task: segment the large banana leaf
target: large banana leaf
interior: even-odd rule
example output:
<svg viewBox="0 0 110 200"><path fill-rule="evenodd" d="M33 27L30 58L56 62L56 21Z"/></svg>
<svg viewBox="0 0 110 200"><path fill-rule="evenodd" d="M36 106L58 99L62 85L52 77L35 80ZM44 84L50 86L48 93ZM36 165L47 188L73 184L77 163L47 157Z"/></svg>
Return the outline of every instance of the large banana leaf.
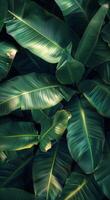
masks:
<svg viewBox="0 0 110 200"><path fill-rule="evenodd" d="M39 151L38 152L36 155L34 162L33 171L33 175L34 187L36 198L38 200L56 200L60 194L62 190L62 188L70 171L72 161L68 151L68 149L65 141L61 140L63 141L60 142L50 150L46 153Z"/></svg>
<svg viewBox="0 0 110 200"><path fill-rule="evenodd" d="M104 153L103 159L95 172L95 178L97 182L101 188L103 192L108 198L109 200L110 198L110 150L108 155L107 152L105 155Z"/></svg>
<svg viewBox="0 0 110 200"><path fill-rule="evenodd" d="M4 22L4 21L7 15L8 9L8 5L7 0L3 1L5 0L0 0L0 32L3 26Z"/></svg>
<svg viewBox="0 0 110 200"><path fill-rule="evenodd" d="M61 137L66 129L68 124L68 120L71 118L71 114L65 110L59 110L61 111L57 111L53 117L49 119L49 117L47 120L45 116L45 120L41 121L41 133L39 139L40 147L42 151L46 151L51 148L52 144L52 141L58 141Z"/></svg>
<svg viewBox="0 0 110 200"><path fill-rule="evenodd" d="M7 23L7 32L22 46L43 59L51 63L57 63L59 60L61 56L62 49L67 46L70 41L70 35L67 26L60 20L47 12L42 8L35 3L31 1L21 0L15 0L13 1L9 0L9 9L8 11L10 16L10 20Z"/></svg>
<svg viewBox="0 0 110 200"><path fill-rule="evenodd" d="M11 65L15 57L17 50L14 46L15 45L13 45L8 42L0 42L0 80L1 80L6 77L11 67Z"/></svg>
<svg viewBox="0 0 110 200"><path fill-rule="evenodd" d="M34 127L33 123L29 122L14 122L10 120L8 120L5 122L1 121L0 128L0 150L18 150L32 147L33 145L38 143L38 137L37 132Z"/></svg>
<svg viewBox="0 0 110 200"><path fill-rule="evenodd" d="M104 143L103 124L102 118L96 113L94 109L91 108L90 104L83 99L84 100L79 100L79 99L75 97L71 102L69 105L69 109L72 113L72 117L69 122L68 129L67 138L69 150L73 158L84 171L86 173L92 173L95 169L99 163L102 155L103 147Z"/></svg>
<svg viewBox="0 0 110 200"><path fill-rule="evenodd" d="M95 107L100 114L106 117L110 117L110 111L109 107L110 99L110 86L109 86L105 84L100 81L94 80L86 80L80 83L80 89L83 93L83 94L90 103L91 104Z"/></svg>
<svg viewBox="0 0 110 200"><path fill-rule="evenodd" d="M73 93L74 92L70 89L62 86L57 83L54 77L46 74L40 74L32 73L26 75L14 77L13 79L9 80L1 85L0 88L0 115L4 115L9 113L19 108L24 109L22 110L31 109L42 109L51 107L55 105L60 102L63 98L67 100L69 100L71 97Z"/></svg>
<svg viewBox="0 0 110 200"><path fill-rule="evenodd" d="M94 179L93 179L89 176L87 176L79 172L73 172L70 177L69 177L65 186L63 190L61 198L58 199L61 200L100 200L104 197L103 196L99 190L96 184L95 183Z"/></svg>
<svg viewBox="0 0 110 200"><path fill-rule="evenodd" d="M56 4L57 3L61 10L65 18L73 28L77 30L77 29L79 30L83 28L84 29L87 24L88 20L87 8L89 1L90 0L55 0ZM79 25L80 23L80 27Z"/></svg>
<svg viewBox="0 0 110 200"><path fill-rule="evenodd" d="M34 194L32 194L26 191L16 188L0 188L0 199L3 200L10 200L8 199L12 200L10 199L15 200L34 200L35 198L34 199Z"/></svg>
<svg viewBox="0 0 110 200"><path fill-rule="evenodd" d="M77 49L75 55L75 59L83 63L84 64L86 64L91 55L94 50L94 48L95 48L98 41L99 36L101 31L102 26L104 22L104 20L109 9L109 5L107 4L103 4L105 5L102 5L93 17L89 23L80 41Z"/></svg>
<svg viewBox="0 0 110 200"><path fill-rule="evenodd" d="M70 47L66 47L68 48L64 50L62 54L62 56L57 66L56 75L57 78L60 83L65 84L73 84L79 82L83 75L85 70L84 65L78 61L72 58L71 54L69 53L70 49L67 49Z"/></svg>

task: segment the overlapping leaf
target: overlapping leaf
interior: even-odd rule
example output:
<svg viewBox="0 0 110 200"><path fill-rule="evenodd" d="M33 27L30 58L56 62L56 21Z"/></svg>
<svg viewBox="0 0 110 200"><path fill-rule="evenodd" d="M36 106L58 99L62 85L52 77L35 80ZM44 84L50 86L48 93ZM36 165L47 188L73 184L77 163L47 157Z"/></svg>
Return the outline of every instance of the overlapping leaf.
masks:
<svg viewBox="0 0 110 200"><path fill-rule="evenodd" d="M64 87L58 84L53 76L50 76L46 74L40 74L32 73L26 75L14 77L13 79L7 81L0 86L0 115L4 115L9 113L19 108L24 109L22 110L33 109L42 109L51 107L55 105L60 102L63 98L67 100L69 100L74 92L71 89Z"/></svg>
<svg viewBox="0 0 110 200"><path fill-rule="evenodd" d="M68 151L68 149L65 141L61 140L63 141L60 142L56 145L50 150L46 153L39 151L37 153L34 161L33 172L34 189L35 191L36 199L41 200L47 200L51 199L54 200L59 198L57 197L61 194L62 188L65 182L67 177L70 172L71 164L72 161Z"/></svg>
<svg viewBox="0 0 110 200"><path fill-rule="evenodd" d="M65 110L59 110L59 112L58 110L52 118L45 117L47 116L45 115L44 117L44 113L42 114L43 116L39 115L41 116L37 115L39 116L39 120L41 121L41 133L39 139L40 147L42 151L46 151L52 147L52 141L56 141L58 142L58 141L61 137L66 129L68 124L68 120L71 118L71 114ZM35 114L38 114L39 110L38 112Z"/></svg>
<svg viewBox="0 0 110 200"><path fill-rule="evenodd" d="M89 200L87 199L92 200L100 200L104 197L103 196L100 192L98 188L95 184L94 178L93 180L90 176L87 176L79 172L73 172L69 178L65 186L64 187L61 198L58 199L61 200Z"/></svg>
<svg viewBox="0 0 110 200"><path fill-rule="evenodd" d="M101 118L91 107L87 102L83 100L79 100L78 98L73 98L73 99L70 105L68 106L71 113L72 113L72 117L69 122L67 138L69 150L73 158L85 172L86 173L92 173L95 169L99 163L102 155L104 142L103 126L103 122Z"/></svg>

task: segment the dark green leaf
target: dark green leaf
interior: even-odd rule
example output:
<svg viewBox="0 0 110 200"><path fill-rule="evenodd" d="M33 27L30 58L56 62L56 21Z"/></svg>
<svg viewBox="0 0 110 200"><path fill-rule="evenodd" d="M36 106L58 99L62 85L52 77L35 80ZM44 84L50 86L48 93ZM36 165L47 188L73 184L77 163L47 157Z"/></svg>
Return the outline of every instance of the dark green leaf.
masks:
<svg viewBox="0 0 110 200"><path fill-rule="evenodd" d="M105 5L102 5L94 16L89 23L83 35L79 44L75 55L75 59L78 60L84 64L86 64L91 55L93 51L96 46L99 36L104 20L109 8L109 5L107 4L103 4Z"/></svg>
<svg viewBox="0 0 110 200"><path fill-rule="evenodd" d="M104 197L103 196L100 192L98 188L95 184L93 179L89 176L87 176L81 173L77 172L73 172L69 178L63 190L61 198L58 199L61 200L75 200L73 199L78 200L100 200Z"/></svg>
<svg viewBox="0 0 110 200"><path fill-rule="evenodd" d="M94 109L92 109L90 105L83 99L84 100L79 100L79 99L75 97L69 104L68 108L71 113L72 113L72 117L69 122L68 129L67 138L69 150L73 158L84 171L86 173L92 173L95 169L99 163L102 155L104 142L103 125L103 121L101 117L96 113Z"/></svg>
<svg viewBox="0 0 110 200"><path fill-rule="evenodd" d="M46 153L39 151L37 153L34 161L33 172L34 187L36 198L38 200L51 200L49 199L55 200L59 198L57 197L61 194L62 188L70 171L72 161L70 156L68 150L65 140L63 142L63 140L56 145L50 150Z"/></svg>

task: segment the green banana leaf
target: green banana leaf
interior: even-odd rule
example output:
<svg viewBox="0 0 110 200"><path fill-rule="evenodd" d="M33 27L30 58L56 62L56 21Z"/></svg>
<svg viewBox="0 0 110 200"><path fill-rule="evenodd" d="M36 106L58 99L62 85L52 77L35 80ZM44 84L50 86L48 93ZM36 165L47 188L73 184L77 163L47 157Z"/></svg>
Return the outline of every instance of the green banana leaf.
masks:
<svg viewBox="0 0 110 200"><path fill-rule="evenodd" d="M69 43L71 39L68 27L64 24L65 23L56 17L50 14L42 8L35 3L36 2L21 0L14 0L13 2L9 0L9 9L8 11L10 18L7 22L7 33L11 35L21 46L27 49L33 53L34 54L51 63L56 63L60 60L62 49L66 47Z"/></svg>
<svg viewBox="0 0 110 200"><path fill-rule="evenodd" d="M84 80L86 81L82 81L79 86L80 88L80 89L85 97L90 103L93 107L95 107L98 112L103 116L106 117L110 117L110 110L108 104L109 106L110 98L110 86L103 83L103 82L96 80Z"/></svg>
<svg viewBox="0 0 110 200"><path fill-rule="evenodd" d="M100 76L101 78L105 83L106 84L110 85L110 61L108 62L103 64L99 67L96 68L96 70Z"/></svg>
<svg viewBox="0 0 110 200"><path fill-rule="evenodd" d="M86 100L83 99L81 100L76 97L69 103L68 109L72 114L72 118L70 119L68 127L67 140L70 153L73 158L83 170L84 172L88 174L94 172L95 169L99 163L101 159L103 150L104 143L103 122L102 118L95 111Z"/></svg>
<svg viewBox="0 0 110 200"><path fill-rule="evenodd" d="M7 0L0 0L0 31L1 31L4 24L4 21L7 15L8 11L8 4Z"/></svg>
<svg viewBox="0 0 110 200"><path fill-rule="evenodd" d="M56 144L53 148L46 153L44 152L38 151L35 158L33 166L33 177L34 187L36 198L38 200L48 200L50 199L55 200L59 198L57 197L61 194L62 188L65 182L67 177L70 172L72 160L70 155L69 154L65 139L60 141L60 142Z"/></svg>
<svg viewBox="0 0 110 200"><path fill-rule="evenodd" d="M57 3L61 10L66 20L74 29L75 30L77 31L78 28L79 34L81 30L85 28L87 24L89 19L88 18L87 8L89 1L90 0L55 0L56 4ZM80 23L80 27L79 25Z"/></svg>
<svg viewBox="0 0 110 200"><path fill-rule="evenodd" d="M46 115L42 114L44 116L40 116L39 119L41 118L41 133L39 137L40 149L45 152L46 151L48 151L52 146L52 142L56 141L54 140L58 141L61 137L65 131L67 127L69 119L71 118L71 114L65 110L60 110L56 112L54 116L50 118L46 117ZM40 113L37 112L35 110L36 114L36 115Z"/></svg>
<svg viewBox="0 0 110 200"><path fill-rule="evenodd" d="M71 97L73 95L74 91L68 88L62 86L57 83L54 77L46 74L43 74L31 73L29 74L15 77L7 81L0 86L0 116L5 115L19 108L23 110L34 109L42 109L51 107L57 104L63 99L67 100L68 101Z"/></svg>
<svg viewBox="0 0 110 200"><path fill-rule="evenodd" d="M10 120L8 120L5 122L1 121L0 126L0 150L19 150L32 147L34 145L38 143L38 136L37 132L34 127L33 123L29 122L14 122Z"/></svg>
<svg viewBox="0 0 110 200"><path fill-rule="evenodd" d="M8 199L12 200L10 199L17 200L35 200L34 195L35 194L32 194L26 191L16 188L0 188L0 199L3 200L10 200Z"/></svg>
<svg viewBox="0 0 110 200"><path fill-rule="evenodd" d="M8 42L0 42L0 80L1 80L6 77L11 67L13 61L15 57L17 50L15 46Z"/></svg>
<svg viewBox="0 0 110 200"><path fill-rule="evenodd" d="M70 54L71 49L69 48L72 48L68 46L64 51L63 50L62 56L57 66L56 73L57 80L62 84L73 84L79 82L83 75L85 71L85 68L83 64L76 60L72 58L71 54Z"/></svg>
<svg viewBox="0 0 110 200"><path fill-rule="evenodd" d="M103 196L95 183L94 179L89 176L87 176L80 172L75 171L74 173L73 171L67 181L66 185L65 185L63 190L62 195L59 199L60 200L100 200L104 197Z"/></svg>
<svg viewBox="0 0 110 200"><path fill-rule="evenodd" d="M79 61L84 64L86 64L94 50L98 41L102 26L104 22L104 20L106 16L109 9L109 5L107 4L105 4L101 6L91 20L88 25L80 41L77 49L75 55L75 59Z"/></svg>

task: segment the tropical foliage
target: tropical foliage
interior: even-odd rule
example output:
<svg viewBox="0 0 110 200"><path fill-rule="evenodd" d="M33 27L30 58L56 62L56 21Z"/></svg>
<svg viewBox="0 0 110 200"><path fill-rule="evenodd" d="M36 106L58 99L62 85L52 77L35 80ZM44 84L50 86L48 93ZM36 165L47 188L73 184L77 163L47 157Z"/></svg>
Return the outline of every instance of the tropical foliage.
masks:
<svg viewBox="0 0 110 200"><path fill-rule="evenodd" d="M0 0L0 200L82 200L105 200L110 199L110 97L110 0L4 0Z"/></svg>

